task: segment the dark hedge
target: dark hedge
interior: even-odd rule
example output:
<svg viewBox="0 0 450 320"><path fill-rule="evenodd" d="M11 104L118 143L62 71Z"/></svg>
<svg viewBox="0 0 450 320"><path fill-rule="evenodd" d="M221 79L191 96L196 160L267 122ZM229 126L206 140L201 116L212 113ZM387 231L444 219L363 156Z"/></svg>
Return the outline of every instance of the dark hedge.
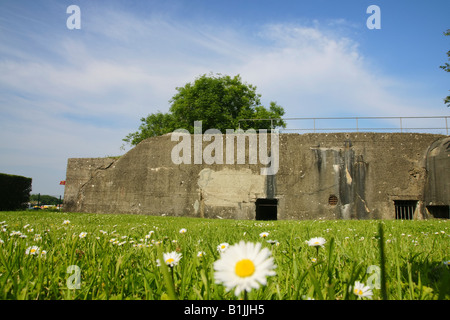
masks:
<svg viewBox="0 0 450 320"><path fill-rule="evenodd" d="M32 183L32 179L27 177L5 174L0 172L0 211L6 211L21 210L26 209L30 198L31 187Z"/></svg>

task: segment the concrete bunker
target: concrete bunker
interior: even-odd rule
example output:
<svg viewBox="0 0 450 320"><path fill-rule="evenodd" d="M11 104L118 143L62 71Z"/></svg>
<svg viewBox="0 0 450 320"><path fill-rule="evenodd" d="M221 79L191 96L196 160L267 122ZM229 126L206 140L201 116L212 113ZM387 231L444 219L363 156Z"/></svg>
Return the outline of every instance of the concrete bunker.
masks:
<svg viewBox="0 0 450 320"><path fill-rule="evenodd" d="M409 133L329 133L279 134L279 169L274 175L262 175L261 170L269 166L258 158L254 162L250 161L252 154L248 147L241 162L228 163L225 158L222 164L194 163L174 163L170 157L177 142L172 140L170 134L146 139L119 158L68 158L64 202L65 210L73 212L108 213L130 213L151 215L256 220L350 219L421 219L437 217L449 217L450 192L449 187L450 158L449 153L450 138L444 135ZM237 138L233 149L237 158ZM204 143L202 148L208 148L210 144Z"/></svg>

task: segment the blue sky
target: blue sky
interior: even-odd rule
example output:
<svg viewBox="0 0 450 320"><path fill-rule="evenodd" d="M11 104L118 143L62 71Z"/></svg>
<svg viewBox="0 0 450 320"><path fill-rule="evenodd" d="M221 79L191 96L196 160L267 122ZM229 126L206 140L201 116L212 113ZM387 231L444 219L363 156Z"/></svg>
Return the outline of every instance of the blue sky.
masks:
<svg viewBox="0 0 450 320"><path fill-rule="evenodd" d="M0 172L33 177L33 193L63 195L64 189L58 182L65 179L67 159L73 157L99 157L122 154L129 150L129 146L122 150L122 139L129 133L137 130L141 117L157 111L167 112L176 87L181 86L205 73L240 74L244 81L256 86L266 106L273 100L285 108L287 117L396 116L436 116L449 115L449 109L442 103L450 88L450 75L438 67L448 61L446 53L450 48L450 38L442 35L450 26L450 2L446 0L420 1L349 0L287 1L220 1L182 0L168 1L25 1L0 1ZM68 30L66 8L74 3L81 9L81 29ZM370 5L378 5L381 11L381 29L368 30L366 22L371 15L365 12Z"/></svg>

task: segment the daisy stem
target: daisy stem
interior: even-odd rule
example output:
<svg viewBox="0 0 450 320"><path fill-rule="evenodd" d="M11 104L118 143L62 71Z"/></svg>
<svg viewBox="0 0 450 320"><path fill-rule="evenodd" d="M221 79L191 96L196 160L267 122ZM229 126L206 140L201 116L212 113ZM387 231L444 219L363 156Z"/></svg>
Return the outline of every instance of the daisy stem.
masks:
<svg viewBox="0 0 450 320"><path fill-rule="evenodd" d="M169 266L171 267L169 268L171 273L172 283L174 287L174 291L175 289L175 288L174 273L173 266Z"/></svg>
<svg viewBox="0 0 450 320"><path fill-rule="evenodd" d="M177 300L177 297L175 291L173 280L173 275L172 273L172 278L169 274L168 266L166 265L160 245L157 245L157 252L158 258L160 262L161 269L164 279L167 288L168 294L171 300Z"/></svg>

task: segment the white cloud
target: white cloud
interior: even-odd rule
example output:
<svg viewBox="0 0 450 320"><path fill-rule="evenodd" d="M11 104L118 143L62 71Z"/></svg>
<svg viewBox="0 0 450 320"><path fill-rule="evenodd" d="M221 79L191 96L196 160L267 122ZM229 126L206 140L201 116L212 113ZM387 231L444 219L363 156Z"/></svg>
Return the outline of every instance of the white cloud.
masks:
<svg viewBox="0 0 450 320"><path fill-rule="evenodd" d="M397 116L417 113L423 115L423 106L418 106L406 96L396 95L395 90L403 87L398 80L386 75L380 74L373 63L369 63L358 51L358 44L348 38L327 32L318 28L305 27L279 24L267 26L260 35L273 45L257 52L247 63L239 67L246 79L256 84L264 94L267 99L276 100L287 109L286 117L315 117L348 115L361 116Z"/></svg>

